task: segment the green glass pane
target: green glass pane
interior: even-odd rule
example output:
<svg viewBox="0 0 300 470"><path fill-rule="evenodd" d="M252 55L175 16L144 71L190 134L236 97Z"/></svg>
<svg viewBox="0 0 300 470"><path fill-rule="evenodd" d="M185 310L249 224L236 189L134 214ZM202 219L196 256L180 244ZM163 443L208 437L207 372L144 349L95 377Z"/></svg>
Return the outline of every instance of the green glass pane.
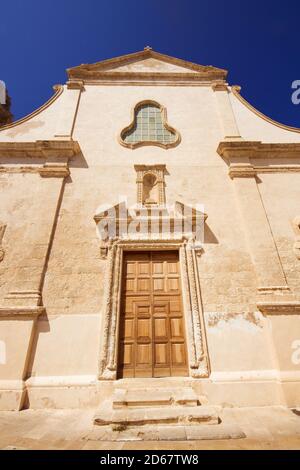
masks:
<svg viewBox="0 0 300 470"><path fill-rule="evenodd" d="M167 143L175 141L175 137L174 134L167 130L164 126L162 120L162 116L160 108L150 104L146 104L141 106L137 109L135 118L134 127L132 130L127 132L124 136L124 141L129 142L150 141L162 142Z"/></svg>

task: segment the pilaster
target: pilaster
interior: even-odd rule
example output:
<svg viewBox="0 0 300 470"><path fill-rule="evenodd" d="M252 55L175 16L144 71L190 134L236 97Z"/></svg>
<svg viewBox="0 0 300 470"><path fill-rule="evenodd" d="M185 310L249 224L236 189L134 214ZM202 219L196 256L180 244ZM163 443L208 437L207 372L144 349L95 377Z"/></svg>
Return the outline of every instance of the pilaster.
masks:
<svg viewBox="0 0 300 470"><path fill-rule="evenodd" d="M242 140L230 101L228 91L228 87L226 83L222 82L215 82L212 84L212 88L215 94L220 121L223 129L224 140Z"/></svg>

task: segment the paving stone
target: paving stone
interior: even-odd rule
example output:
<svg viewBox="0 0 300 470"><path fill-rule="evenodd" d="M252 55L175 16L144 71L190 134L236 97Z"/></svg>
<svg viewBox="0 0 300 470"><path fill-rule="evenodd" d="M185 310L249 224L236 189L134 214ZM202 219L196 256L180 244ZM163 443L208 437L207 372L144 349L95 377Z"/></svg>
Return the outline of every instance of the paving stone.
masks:
<svg viewBox="0 0 300 470"><path fill-rule="evenodd" d="M186 426L185 428L187 440L196 440L217 439L215 440L224 439L241 439L246 437L245 433L241 429L235 425L228 425L220 424L217 426L210 426L206 425L196 426Z"/></svg>
<svg viewBox="0 0 300 470"><path fill-rule="evenodd" d="M185 441L186 439L186 428L185 426L181 426L175 425L177 426L164 426L158 427L158 432L159 440L164 441Z"/></svg>

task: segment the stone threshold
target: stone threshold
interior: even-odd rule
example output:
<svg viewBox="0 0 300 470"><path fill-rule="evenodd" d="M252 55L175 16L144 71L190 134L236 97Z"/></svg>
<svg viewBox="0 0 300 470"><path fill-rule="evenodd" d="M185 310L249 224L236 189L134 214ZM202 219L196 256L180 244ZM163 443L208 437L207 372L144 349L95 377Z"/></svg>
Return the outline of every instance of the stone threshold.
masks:
<svg viewBox="0 0 300 470"><path fill-rule="evenodd" d="M246 438L245 434L238 425L220 423L218 426L212 426L208 424L194 425L146 425L142 427L134 427L122 429L115 426L106 426L96 427L85 439L89 441L170 441L221 440L236 439Z"/></svg>

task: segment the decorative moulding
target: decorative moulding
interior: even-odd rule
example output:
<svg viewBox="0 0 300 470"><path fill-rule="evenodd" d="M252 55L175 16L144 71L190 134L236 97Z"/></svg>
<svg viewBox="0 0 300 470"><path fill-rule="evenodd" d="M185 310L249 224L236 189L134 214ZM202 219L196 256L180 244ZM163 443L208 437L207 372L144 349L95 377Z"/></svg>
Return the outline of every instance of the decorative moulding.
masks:
<svg viewBox="0 0 300 470"><path fill-rule="evenodd" d="M5 253L5 252L2 246L2 242L6 228L6 225L0 222L0 262L4 259Z"/></svg>
<svg viewBox="0 0 300 470"><path fill-rule="evenodd" d="M225 80L228 71L211 66L204 66L186 61L153 51L151 48L146 48L142 51L125 55L92 64L84 64L67 70L69 80L79 79L84 81L84 83L96 81L100 81L106 83L138 81L150 82L171 82L181 84L182 82L189 83L199 83ZM152 72L134 71L125 71L115 70L119 67L141 61L147 59L155 59L163 63L171 64L183 68L180 72L174 72L158 71L154 68Z"/></svg>
<svg viewBox="0 0 300 470"><path fill-rule="evenodd" d="M117 376L118 338L119 333L118 329L119 321L121 285L121 276L123 251L158 250L170 250L179 249L180 266L182 279L185 314L187 329L187 341L189 360L190 376L194 378L204 378L209 376L210 372L201 299L201 295L199 291L197 260L193 249L194 243L193 239L188 240L183 237L179 239L159 240L114 240L109 247L107 263L107 274L105 278L104 330L99 359L99 380L116 380Z"/></svg>
<svg viewBox="0 0 300 470"><path fill-rule="evenodd" d="M67 164L48 164L46 163L38 171L41 177L60 177L64 178L69 176L70 172L69 168Z"/></svg>
<svg viewBox="0 0 300 470"><path fill-rule="evenodd" d="M23 308L32 307L37 307L42 305L42 299L41 294L39 290L11 290L4 298L4 306L15 308L19 307Z"/></svg>
<svg viewBox="0 0 300 470"><path fill-rule="evenodd" d="M259 302L257 305L258 308L263 314L270 315L295 314L300 314L300 302L296 301L292 301L288 302Z"/></svg>
<svg viewBox="0 0 300 470"><path fill-rule="evenodd" d="M293 127L285 125L274 120L265 115L252 106L247 100L240 95L241 87L237 85L232 85L230 89L234 96L250 110L255 114L264 120L276 126L288 131L293 132L300 133L300 128Z"/></svg>
<svg viewBox="0 0 300 470"><path fill-rule="evenodd" d="M84 82L79 80L70 80L68 81L67 82L67 88L72 90L76 90L85 91L84 84Z"/></svg>
<svg viewBox="0 0 300 470"><path fill-rule="evenodd" d="M290 290L289 286L285 285L281 286L266 286L268 287L261 286L257 288L258 292L263 295L266 294L273 293L277 291L290 291Z"/></svg>
<svg viewBox="0 0 300 470"><path fill-rule="evenodd" d="M26 165L15 167L6 164L5 167L1 168L0 172L38 173L43 177L65 177L69 175L68 160L80 152L80 148L78 142L71 140L61 141L63 140L39 140L41 141L29 142L0 142L0 165L1 163L1 158L4 158L6 163L10 159L12 164L15 159L23 158L26 159L30 158L41 159L41 166L36 165L32 168L26 160Z"/></svg>
<svg viewBox="0 0 300 470"><path fill-rule="evenodd" d="M176 201L174 207L160 206L154 207L138 206L129 210L124 201L102 212L95 215L94 219L99 228L101 234L100 241L100 259L106 259L111 246L115 239L118 239L120 243L129 239L137 243L147 239L149 243L154 240L160 241L162 244L164 240L175 240L179 234L187 239L194 239L193 251L200 257L203 252L202 244L197 241L203 237L203 225L208 216L204 213L192 207L186 205L180 202ZM140 230L133 234L130 230L130 225L132 222L140 224ZM101 232L106 226L106 230L111 229L111 234L104 238Z"/></svg>
<svg viewBox="0 0 300 470"><path fill-rule="evenodd" d="M237 164L230 164L228 172L229 175L232 179L236 177L246 177L246 178L250 177L254 177L258 174L257 173L253 166L247 163L241 163Z"/></svg>
<svg viewBox="0 0 300 470"><path fill-rule="evenodd" d="M300 216L296 216L298 217L295 217L292 223L293 227L296 237L293 248L295 254L298 260L299 259L300 261Z"/></svg>
<svg viewBox="0 0 300 470"><path fill-rule="evenodd" d="M60 140L39 140L32 142L0 142L0 157L19 158L42 158L51 159L51 162L55 161L59 162L72 157L81 150L77 141L69 140L64 141Z"/></svg>
<svg viewBox="0 0 300 470"><path fill-rule="evenodd" d="M62 94L64 90L64 86L62 85L54 85L53 88L55 92L53 96L45 103L39 108L33 112L26 116L18 120L14 121L14 122L1 127L0 132L14 127L26 122L31 119L35 116L39 114L50 106L54 102L55 102L58 97Z"/></svg>
<svg viewBox="0 0 300 470"><path fill-rule="evenodd" d="M17 320L24 319L33 319L39 316L40 315L45 313L45 308L40 306L26 307L18 307L20 306L12 307L14 306L9 307L3 306L5 307L0 307L0 318L3 319Z"/></svg>
<svg viewBox="0 0 300 470"><path fill-rule="evenodd" d="M216 81L211 84L213 91L224 91L228 92L229 91L227 82L221 81Z"/></svg>
<svg viewBox="0 0 300 470"><path fill-rule="evenodd" d="M143 146L157 146L161 148L166 149L176 147L180 143L181 139L180 133L172 127L167 123L167 113L166 108L161 105L157 102L152 100L143 100L135 105L131 112L131 122L127 127L123 128L118 137L119 143L123 146L127 148L134 149ZM125 142L122 137L129 131L134 129L137 109L138 110L142 105L151 104L156 107L159 108L161 113L163 126L175 136L174 142L167 143L163 143L158 141L153 140L141 141L133 143Z"/></svg>
<svg viewBox="0 0 300 470"><path fill-rule="evenodd" d="M276 143L268 144L257 141L221 141L217 149L218 154L226 161L229 166L229 175L231 178L240 177L255 177L258 173L293 172L300 172L300 143ZM291 158L294 159L294 165L289 162Z"/></svg>
<svg viewBox="0 0 300 470"><path fill-rule="evenodd" d="M219 143L217 151L219 155L229 160L236 157L241 158L262 158L260 159L271 158L276 159L284 157L300 158L300 143L263 143L260 141L224 141Z"/></svg>

